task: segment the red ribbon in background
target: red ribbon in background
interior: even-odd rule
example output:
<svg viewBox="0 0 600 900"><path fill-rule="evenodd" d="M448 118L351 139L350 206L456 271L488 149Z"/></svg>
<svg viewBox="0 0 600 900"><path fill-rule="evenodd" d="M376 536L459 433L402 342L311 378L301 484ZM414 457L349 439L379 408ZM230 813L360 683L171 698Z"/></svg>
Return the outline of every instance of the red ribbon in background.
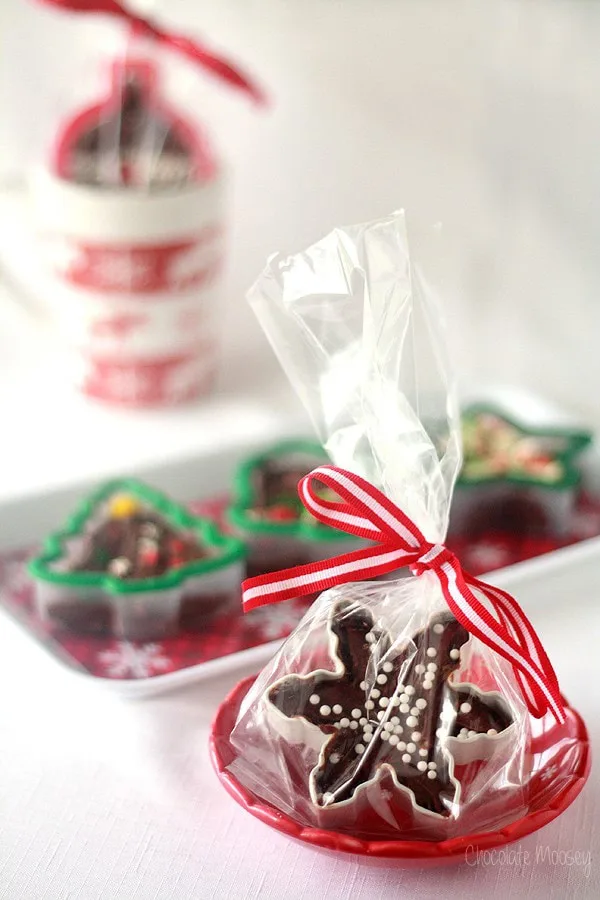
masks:
<svg viewBox="0 0 600 900"><path fill-rule="evenodd" d="M250 78L221 56L208 50L196 41L164 30L149 19L137 15L115 0L41 0L39 1L71 12L105 14L116 16L130 25L136 35L149 37L184 56L204 68L218 78L230 85L245 92L257 103L264 104L266 100L264 93Z"/></svg>
<svg viewBox="0 0 600 900"><path fill-rule="evenodd" d="M327 589L345 583L365 580L409 565L414 576L429 573L436 576L451 612L466 630L511 663L527 707L534 717L540 718L550 711L560 725L566 720L557 679L547 655L533 627L516 601L511 595L464 572L457 557L441 544L431 544L409 518L379 490L359 476L333 466L320 466L300 481L298 491L304 506L319 522L377 543L334 558L291 568L245 580L242 585L244 610ZM319 497L312 485L313 479L323 483L341 498L341 503ZM474 591L485 597L496 616L479 600Z"/></svg>

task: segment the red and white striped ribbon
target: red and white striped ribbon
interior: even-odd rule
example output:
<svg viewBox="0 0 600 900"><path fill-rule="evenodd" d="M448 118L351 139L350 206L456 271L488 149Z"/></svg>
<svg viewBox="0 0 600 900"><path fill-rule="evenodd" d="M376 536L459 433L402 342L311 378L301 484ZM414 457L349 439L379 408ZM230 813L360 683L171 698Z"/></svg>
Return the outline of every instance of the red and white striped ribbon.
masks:
<svg viewBox="0 0 600 900"><path fill-rule="evenodd" d="M559 724L566 720L556 675L535 630L514 598L504 591L483 582L464 572L456 556L441 544L431 544L409 518L379 490L359 476L334 466L324 465L315 469L300 481L298 489L303 504L314 517L325 524L376 543L331 559L299 566L245 580L242 585L244 611L305 594L321 591L348 582L366 580L408 565L415 576L429 571L438 578L445 599L453 615L468 631L512 664L526 704L537 719L550 710ZM319 497L313 485L314 480L323 483L340 497L340 502ZM484 598L495 614L476 596L475 591Z"/></svg>

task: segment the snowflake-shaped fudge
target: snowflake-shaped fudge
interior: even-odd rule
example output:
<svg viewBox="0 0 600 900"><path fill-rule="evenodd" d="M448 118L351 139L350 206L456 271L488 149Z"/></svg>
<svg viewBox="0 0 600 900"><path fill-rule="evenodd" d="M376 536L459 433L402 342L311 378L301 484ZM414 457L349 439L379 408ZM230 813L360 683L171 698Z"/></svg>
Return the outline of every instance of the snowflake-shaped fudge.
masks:
<svg viewBox="0 0 600 900"><path fill-rule="evenodd" d="M354 603L338 602L333 606L328 623L331 654L336 671L318 670L303 676L286 675L269 688L266 696L271 722L287 740L314 746L320 756L310 775L309 786L312 802L321 809L354 801L361 790L388 772L396 790L408 793L416 811L445 818L455 813L461 786L454 773L455 761L464 762L466 745L470 745L469 758L488 759L514 721L508 706L497 692L483 692L471 684L451 684L450 677L460 664L461 650L471 636L450 613L438 614L399 649L393 645L390 635L376 625L370 611Z"/></svg>

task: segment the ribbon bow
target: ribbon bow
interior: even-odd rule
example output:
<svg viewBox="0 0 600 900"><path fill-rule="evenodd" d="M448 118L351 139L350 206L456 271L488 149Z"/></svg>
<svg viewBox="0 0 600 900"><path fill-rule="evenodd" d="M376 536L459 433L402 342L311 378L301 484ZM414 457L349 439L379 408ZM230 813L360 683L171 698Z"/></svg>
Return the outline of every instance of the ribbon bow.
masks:
<svg viewBox="0 0 600 900"><path fill-rule="evenodd" d="M230 85L246 92L258 103L265 103L265 97L260 88L235 66L222 57L202 46L199 42L180 35L168 32L149 19L132 12L122 3L117 0L40 0L50 5L72 12L108 14L121 19L130 24L136 34L154 39L207 69Z"/></svg>
<svg viewBox="0 0 600 900"><path fill-rule="evenodd" d="M431 544L409 518L379 490L359 476L334 466L324 465L315 469L300 481L298 491L304 506L320 522L377 543L330 559L291 568L245 580L242 585L244 611L301 595L323 590L348 582L369 579L407 565L415 576L430 573L438 579L445 599L453 615L468 631L511 663L528 709L538 719L550 710L560 725L566 720L556 675L546 653L533 627L514 598L504 591L485 583L465 572L456 556L441 544ZM341 503L319 497L313 485L314 479L323 483L343 499ZM487 600L496 616L477 598L475 590Z"/></svg>

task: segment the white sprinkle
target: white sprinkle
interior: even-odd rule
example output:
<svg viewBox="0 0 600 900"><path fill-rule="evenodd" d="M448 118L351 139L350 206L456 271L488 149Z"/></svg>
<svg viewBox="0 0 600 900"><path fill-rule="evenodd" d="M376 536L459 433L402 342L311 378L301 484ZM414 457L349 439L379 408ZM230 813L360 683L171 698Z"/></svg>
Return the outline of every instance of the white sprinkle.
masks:
<svg viewBox="0 0 600 900"><path fill-rule="evenodd" d="M497 730L492 728L487 731L488 736L489 735L494 735L498 734Z"/></svg>
<svg viewBox="0 0 600 900"><path fill-rule="evenodd" d="M452 649L449 654L450 658L454 660L455 660L459 659L460 655L460 651L457 649Z"/></svg>
<svg viewBox="0 0 600 900"><path fill-rule="evenodd" d="M394 728L394 733L399 735L403 733L403 727L400 725L395 725Z"/></svg>
<svg viewBox="0 0 600 900"><path fill-rule="evenodd" d="M382 697L379 701L379 706L384 707L384 708L388 706L389 702L388 698L386 697Z"/></svg>
<svg viewBox="0 0 600 900"><path fill-rule="evenodd" d="M437 654L437 650L433 647L429 647L427 650L427 656L431 658L435 657Z"/></svg>
<svg viewBox="0 0 600 900"><path fill-rule="evenodd" d="M406 720L406 725L410 728L411 728L415 727L418 723L418 719L414 716L408 716Z"/></svg>
<svg viewBox="0 0 600 900"><path fill-rule="evenodd" d="M365 636L365 640L369 643L373 643L377 640L376 636L372 632L368 632Z"/></svg>
<svg viewBox="0 0 600 900"><path fill-rule="evenodd" d="M400 682L398 682L396 690L401 693L404 692L405 688L404 684Z"/></svg>
<svg viewBox="0 0 600 900"><path fill-rule="evenodd" d="M461 741L463 741L467 739L468 735L466 734L460 733L458 736L458 740Z"/></svg>
<svg viewBox="0 0 600 900"><path fill-rule="evenodd" d="M422 685L424 690L428 690L432 688L433 684L433 682L428 680L425 680Z"/></svg>
<svg viewBox="0 0 600 900"><path fill-rule="evenodd" d="M361 718L362 714L361 710L358 708L354 708L351 712L351 716L356 719L357 719Z"/></svg>
<svg viewBox="0 0 600 900"><path fill-rule="evenodd" d="M391 724L395 725L399 725L400 724L400 720L398 716L392 716L390 720Z"/></svg>
<svg viewBox="0 0 600 900"><path fill-rule="evenodd" d="M425 666L422 664L417 664L415 667L415 671L417 674L421 674L425 672Z"/></svg>
<svg viewBox="0 0 600 900"><path fill-rule="evenodd" d="M333 724L335 728L339 730L341 727L341 726L340 722L334 722Z"/></svg>
<svg viewBox="0 0 600 900"><path fill-rule="evenodd" d="M355 752L359 755L363 754L365 750L365 746L359 743L355 745Z"/></svg>
<svg viewBox="0 0 600 900"><path fill-rule="evenodd" d="M395 695L394 695L391 701L392 706L397 707L400 705L401 701L399 696Z"/></svg>
<svg viewBox="0 0 600 900"><path fill-rule="evenodd" d="M460 730L460 734L468 734L468 729L464 727L463 726Z"/></svg>
<svg viewBox="0 0 600 900"><path fill-rule="evenodd" d="M389 740L390 745L395 745L399 743L399 739L397 735L398 734L393 733L395 734L390 735Z"/></svg>
<svg viewBox="0 0 600 900"><path fill-rule="evenodd" d="M411 708L410 712L412 716L417 716L420 714L420 710L415 704L415 706Z"/></svg>
<svg viewBox="0 0 600 900"><path fill-rule="evenodd" d="M464 713L468 713L471 712L472 708L471 704L467 702L461 703L460 710L460 711Z"/></svg>
<svg viewBox="0 0 600 900"><path fill-rule="evenodd" d="M417 748L416 747L414 743L411 742L407 744L407 752L411 753L415 752Z"/></svg>
<svg viewBox="0 0 600 900"><path fill-rule="evenodd" d="M401 693L399 698L400 702L401 703L405 703L409 702L409 696L407 693L403 692L404 693Z"/></svg>
<svg viewBox="0 0 600 900"><path fill-rule="evenodd" d="M359 724L362 726L364 726L366 725L368 721L365 717L361 717L359 720Z"/></svg>
<svg viewBox="0 0 600 900"><path fill-rule="evenodd" d="M341 727L345 727L347 728L350 724L350 720L346 717L345 717L340 720L340 723Z"/></svg>
<svg viewBox="0 0 600 900"><path fill-rule="evenodd" d="M374 688L371 692L371 696L375 699L379 698L381 694L380 690L376 688Z"/></svg>
<svg viewBox="0 0 600 900"><path fill-rule="evenodd" d="M343 710L342 711L342 706L339 704L335 704L332 708L332 709L334 713L339 715Z"/></svg>
<svg viewBox="0 0 600 900"><path fill-rule="evenodd" d="M411 762L411 758L410 754L406 753L402 755L402 761L405 763L409 763Z"/></svg>
<svg viewBox="0 0 600 900"><path fill-rule="evenodd" d="M369 699L365 701L365 709L369 710L373 709L375 705L373 701Z"/></svg>
<svg viewBox="0 0 600 900"><path fill-rule="evenodd" d="M384 672L389 673L393 670L393 665L390 661L386 661L385 663L384 661L382 668Z"/></svg>
<svg viewBox="0 0 600 900"><path fill-rule="evenodd" d="M383 710L379 710L377 713L377 718L380 722L385 716L385 711Z"/></svg>
<svg viewBox="0 0 600 900"><path fill-rule="evenodd" d="M376 679L377 683L382 685L386 683L388 679L387 680L387 675L386 675L382 673L382 674L377 675Z"/></svg>
<svg viewBox="0 0 600 900"><path fill-rule="evenodd" d="M367 743L373 738L373 734L370 732L364 732L363 737L364 742Z"/></svg>
<svg viewBox="0 0 600 900"><path fill-rule="evenodd" d="M419 698L416 702L415 704L418 709L422 710L426 708L427 706L427 701L423 698Z"/></svg>
<svg viewBox="0 0 600 900"><path fill-rule="evenodd" d="M428 663L427 668L428 671L434 673L437 671L437 664L433 663Z"/></svg>
<svg viewBox="0 0 600 900"><path fill-rule="evenodd" d="M318 694L312 694L309 698L309 702L314 705L318 704L320 702L320 698Z"/></svg>
<svg viewBox="0 0 600 900"><path fill-rule="evenodd" d="M363 729L365 733L372 732L373 730L373 725L369 723L367 723L364 727Z"/></svg>
<svg viewBox="0 0 600 900"><path fill-rule="evenodd" d="M406 743L403 741L399 741L397 745L399 751L405 751L406 749Z"/></svg>
<svg viewBox="0 0 600 900"><path fill-rule="evenodd" d="M358 729L358 722L354 720L350 722L350 727L353 731L354 730Z"/></svg>
<svg viewBox="0 0 600 900"><path fill-rule="evenodd" d="M409 705L406 703L402 703L399 708L400 712L404 714L405 714L409 713L410 709Z"/></svg>
<svg viewBox="0 0 600 900"><path fill-rule="evenodd" d="M411 739L416 742L420 740L422 736L420 732L416 731L411 734Z"/></svg>
<svg viewBox="0 0 600 900"><path fill-rule="evenodd" d="M427 775L428 779L432 780L436 779L436 772L433 770L429 770L427 773Z"/></svg>
<svg viewBox="0 0 600 900"><path fill-rule="evenodd" d="M436 770L437 768L437 763L434 761L432 761L428 763L428 768L431 770Z"/></svg>
<svg viewBox="0 0 600 900"><path fill-rule="evenodd" d="M359 689L365 691L368 689L368 685L366 681L362 681L359 686Z"/></svg>
<svg viewBox="0 0 600 900"><path fill-rule="evenodd" d="M469 730L468 734L469 738L474 737L476 736L476 732L473 730Z"/></svg>
<svg viewBox="0 0 600 900"><path fill-rule="evenodd" d="M417 763L417 769L420 771L426 771L427 769L427 764L425 761L421 760Z"/></svg>
<svg viewBox="0 0 600 900"><path fill-rule="evenodd" d="M405 688L405 693L411 696L415 693L415 688L411 685L407 685Z"/></svg>
<svg viewBox="0 0 600 900"><path fill-rule="evenodd" d="M336 753L332 753L329 758L329 759L332 764L336 764L340 761L341 757L340 754Z"/></svg>
<svg viewBox="0 0 600 900"><path fill-rule="evenodd" d="M419 749L419 755L425 757L429 754L428 753L427 749L423 748Z"/></svg>
<svg viewBox="0 0 600 900"><path fill-rule="evenodd" d="M322 705L319 711L321 715L326 716L330 715L331 713L331 709L332 708L327 705Z"/></svg>
<svg viewBox="0 0 600 900"><path fill-rule="evenodd" d="M444 626L440 623L438 623L433 626L433 631L438 634L442 634L444 630Z"/></svg>
<svg viewBox="0 0 600 900"><path fill-rule="evenodd" d="M381 734L380 736L382 741L388 741L390 737L391 736L389 732L384 730Z"/></svg>
<svg viewBox="0 0 600 900"><path fill-rule="evenodd" d="M330 793L331 792L327 792L323 794L322 799L323 804L328 804L334 801L334 794ZM333 756L331 756L330 759L333 760Z"/></svg>

